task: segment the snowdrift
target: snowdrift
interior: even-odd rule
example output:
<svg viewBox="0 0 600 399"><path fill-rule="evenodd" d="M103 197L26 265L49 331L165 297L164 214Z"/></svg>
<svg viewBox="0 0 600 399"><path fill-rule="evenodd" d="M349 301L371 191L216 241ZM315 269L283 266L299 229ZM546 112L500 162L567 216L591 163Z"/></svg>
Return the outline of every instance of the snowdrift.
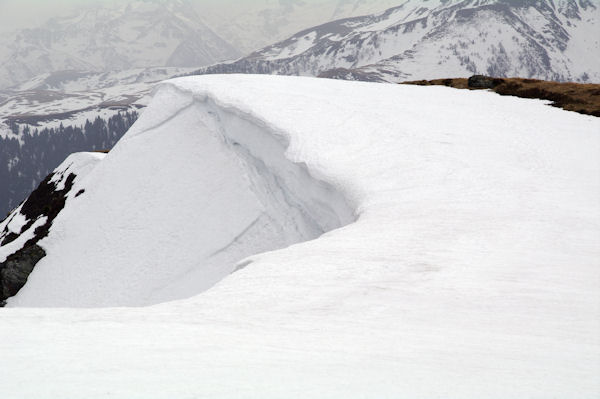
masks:
<svg viewBox="0 0 600 399"><path fill-rule="evenodd" d="M209 96L190 92L175 84L166 84L157 94L151 107L98 167L72 185L69 202L52 226L52 232L42 244L47 253L17 296L8 300L8 306L53 306L82 307L147 305L191 296L202 292L233 271L237 262L251 255L312 239L354 220L353 211L332 185L313 176L305 164L288 159L285 154L289 138L259 118L234 108L220 105ZM57 171L72 163L69 158ZM74 196L83 189L83 195Z"/></svg>
<svg viewBox="0 0 600 399"><path fill-rule="evenodd" d="M150 107L110 154L73 183L73 192L86 191L69 199L40 245L47 251L24 287L0 313L1 397L259 397L264 398L351 397L594 397L600 392L600 299L598 294L600 247L600 119L549 107L543 102L447 88L375 84L292 77L227 75L176 79L161 84ZM64 307L135 306L160 303L151 307L78 309ZM29 306L62 306L57 309L21 308Z"/></svg>

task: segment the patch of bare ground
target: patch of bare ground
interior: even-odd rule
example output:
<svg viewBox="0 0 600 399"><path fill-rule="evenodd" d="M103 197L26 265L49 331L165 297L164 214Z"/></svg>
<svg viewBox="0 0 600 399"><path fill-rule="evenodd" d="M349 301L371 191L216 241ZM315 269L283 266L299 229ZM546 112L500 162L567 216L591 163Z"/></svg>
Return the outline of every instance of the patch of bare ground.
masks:
<svg viewBox="0 0 600 399"><path fill-rule="evenodd" d="M559 82L517 78L497 78L475 75L468 79L464 78L457 78L413 81L400 83L425 86L434 85L441 85L461 89L479 90L484 89L489 89L501 95L509 95L524 98L534 98L552 101L552 106L584 114L600 117L600 84L586 84L566 82Z"/></svg>

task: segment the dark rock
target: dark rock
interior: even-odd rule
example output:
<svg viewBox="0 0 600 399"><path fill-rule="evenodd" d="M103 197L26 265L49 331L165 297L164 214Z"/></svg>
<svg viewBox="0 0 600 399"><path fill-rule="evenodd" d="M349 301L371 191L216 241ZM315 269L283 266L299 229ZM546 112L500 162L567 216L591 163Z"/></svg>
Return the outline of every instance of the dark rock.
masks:
<svg viewBox="0 0 600 399"><path fill-rule="evenodd" d="M494 88L504 82L504 80L499 78L495 78L482 75L472 75L468 80L468 87L473 88L482 88L489 89Z"/></svg>
<svg viewBox="0 0 600 399"><path fill-rule="evenodd" d="M2 263L0 263L0 291L2 300L14 296L25 284L29 275L38 261L47 254L39 245L35 244L22 249L11 255Z"/></svg>
<svg viewBox="0 0 600 399"><path fill-rule="evenodd" d="M19 235L13 232L8 232L4 238L4 239L0 241L0 246L4 246L4 245L8 244L13 241L19 237Z"/></svg>
<svg viewBox="0 0 600 399"><path fill-rule="evenodd" d="M72 188L76 175L71 173L65 178L63 190L57 190L56 184L52 180L54 173L47 176L22 205L20 212L30 221L22 228L21 233L26 232L38 218L45 216L47 219L45 224L36 228L34 232L34 237L28 240L23 247L8 257L4 262L0 263L0 308L6 299L16 294L25 284L29 275L39 260L46 255L45 251L37 244L41 239L47 236L54 219L61 212L65 205L67 195ZM7 239L13 241L19 236L8 234L3 241L3 245Z"/></svg>
<svg viewBox="0 0 600 399"><path fill-rule="evenodd" d="M60 191L56 190L56 185L51 181L54 176L54 172L46 177L30 195L22 206L21 212L29 220L34 220L41 216L46 216L50 219L54 219L64 206L65 198L66 193L71 189L75 176L74 174L70 174L66 179L65 184L65 189Z"/></svg>

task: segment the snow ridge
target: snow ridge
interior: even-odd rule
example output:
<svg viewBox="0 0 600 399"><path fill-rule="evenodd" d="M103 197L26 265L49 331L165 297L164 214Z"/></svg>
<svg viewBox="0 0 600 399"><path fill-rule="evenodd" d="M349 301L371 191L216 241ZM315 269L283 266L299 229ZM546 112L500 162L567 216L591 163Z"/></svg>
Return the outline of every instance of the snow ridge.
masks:
<svg viewBox="0 0 600 399"><path fill-rule="evenodd" d="M1 397L120 398L211 397L311 398L420 397L499 398L596 397L600 391L600 332L598 291L600 248L600 158L600 119L551 107L543 101L502 96L490 92L280 76L227 75L177 79L161 86L149 108L114 149L72 188L82 195L68 200L42 244L47 253L9 306L139 304L168 300L176 285L198 293L198 281L239 269L208 290L189 299L140 308L68 309L3 309L0 313ZM309 241L262 254L267 248L310 238L296 227L318 234L311 221L282 197L291 194L303 171L313 177L305 188L322 194L294 199L314 216L320 209L332 223L343 215L334 193L343 194L354 222ZM257 177L262 161L272 174ZM276 159L283 153L288 162L279 168ZM259 141L266 153L255 152ZM264 230L257 227L271 219Z"/></svg>
<svg viewBox="0 0 600 399"><path fill-rule="evenodd" d="M173 106L162 113L152 109L127 134L98 168L99 176L107 185L89 182L73 188L73 193L85 189L84 199L75 201L71 209L68 205L56 221L56 233L40 244L48 254L40 263L18 295L8 301L8 306L70 306L79 307L147 305L192 296L207 289L239 267L237 263L252 255L312 239L355 220L353 209L333 186L313 174L304 163L295 163L285 156L290 139L266 122L249 113L221 104L209 94L193 93L166 82L158 90L156 97L171 97ZM108 182L118 180L123 170L130 170L156 156L143 150L150 140L165 151L179 155L181 151L173 147L169 150L161 144L165 139L178 146L189 146L189 137L178 140L171 135L173 130L188 131L191 135L204 136L194 151L201 151L201 157L211 160L210 164L196 161L198 153L190 152L171 168L166 166L165 179L156 184L147 181L137 185L133 176L129 183L116 188ZM161 254L146 250L142 218L159 214L158 208L174 207L159 224L163 230L151 239L162 243ZM85 226L101 225L99 232L80 233L77 245L65 245L60 236L71 232L83 217ZM174 187L170 181L190 162L202 165L182 179L188 183ZM188 219L172 220L190 209L198 208L200 203L206 207ZM172 203L180 195L191 198L187 207ZM125 205L114 202L114 198L132 198L139 197ZM159 199L148 205L147 195L154 191ZM111 159L135 159L126 166ZM121 233L108 238L103 232L117 230ZM110 221L105 220L107 209L97 209L109 204ZM206 229L206 235L199 237L198 227ZM165 190L175 195L161 195ZM198 124L206 126L199 130L195 128ZM206 152L217 154L215 159Z"/></svg>

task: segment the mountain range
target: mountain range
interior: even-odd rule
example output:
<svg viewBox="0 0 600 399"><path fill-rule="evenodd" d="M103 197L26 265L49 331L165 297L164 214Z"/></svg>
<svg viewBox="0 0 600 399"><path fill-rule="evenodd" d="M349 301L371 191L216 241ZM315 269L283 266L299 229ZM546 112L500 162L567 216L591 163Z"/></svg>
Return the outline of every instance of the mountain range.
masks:
<svg viewBox="0 0 600 399"><path fill-rule="evenodd" d="M91 5L79 9L70 16L52 18L41 26L17 31L4 36L0 42L0 87L12 86L40 74L64 70L91 71L95 72L143 67L170 66L177 67L206 65L222 60L238 57L241 53L205 25L186 1L177 0L166 2L135 1L124 3L114 7Z"/></svg>
<svg viewBox="0 0 600 399"><path fill-rule="evenodd" d="M239 2L228 0L130 0L126 1L105 0L93 2L70 3L72 7L39 25L30 24L21 28L0 34L0 88L10 87L42 74L66 70L93 72L152 67L198 67L236 58L290 35L306 27L341 18L378 12L395 5L396 0L292 0L282 1L262 0ZM0 24L4 21L10 14L0 15Z"/></svg>
<svg viewBox="0 0 600 399"><path fill-rule="evenodd" d="M561 81L600 82L600 7L589 0L428 0L406 0L399 5L377 14L339 20L303 30L287 39L266 47L238 60L204 68L198 73L254 73L308 75L346 79L394 82L415 79L430 79L442 77L464 77L476 74L485 74L495 76L516 76Z"/></svg>

